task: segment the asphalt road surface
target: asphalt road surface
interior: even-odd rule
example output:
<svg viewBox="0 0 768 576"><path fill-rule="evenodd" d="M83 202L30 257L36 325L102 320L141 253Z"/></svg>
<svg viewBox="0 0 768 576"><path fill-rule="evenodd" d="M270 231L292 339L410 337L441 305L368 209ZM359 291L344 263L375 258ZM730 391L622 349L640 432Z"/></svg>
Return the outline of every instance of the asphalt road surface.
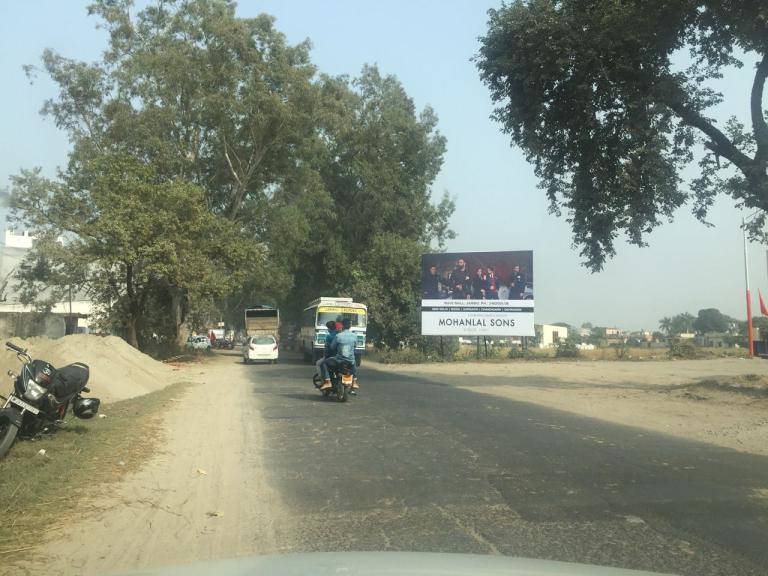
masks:
<svg viewBox="0 0 768 576"><path fill-rule="evenodd" d="M362 394L344 405L322 398L311 386L309 365L288 361L275 365L250 366L251 393L257 396L267 442L264 459L270 482L279 491L286 507L302 521L292 549L303 551L374 550L467 552L552 559L694 575L768 574L768 459L617 425L520 402L489 397L428 380L403 377L380 369L361 367Z"/></svg>

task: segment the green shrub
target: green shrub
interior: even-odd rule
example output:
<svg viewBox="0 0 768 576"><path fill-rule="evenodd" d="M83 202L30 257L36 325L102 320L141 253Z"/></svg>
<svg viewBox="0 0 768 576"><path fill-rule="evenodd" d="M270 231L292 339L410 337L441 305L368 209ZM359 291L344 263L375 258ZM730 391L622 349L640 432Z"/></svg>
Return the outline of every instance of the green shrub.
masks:
<svg viewBox="0 0 768 576"><path fill-rule="evenodd" d="M570 340L561 340L557 342L555 349L555 357L560 358L578 358L580 355L580 351L576 343Z"/></svg>
<svg viewBox="0 0 768 576"><path fill-rule="evenodd" d="M506 356L510 359L518 359L529 360L535 357L534 353L529 350L528 348L524 348L520 346L512 346L508 352Z"/></svg>
<svg viewBox="0 0 768 576"><path fill-rule="evenodd" d="M428 357L420 350L414 347L407 347L399 349L386 349L375 352L374 358L380 362L386 364L415 364L427 362L429 361Z"/></svg>
<svg viewBox="0 0 768 576"><path fill-rule="evenodd" d="M441 341L441 336L416 336L411 342L416 348L422 352L426 359L437 361L448 361L453 360L460 347L458 337L443 336Z"/></svg>
<svg viewBox="0 0 768 576"><path fill-rule="evenodd" d="M699 357L699 354L697 349L693 342L685 340L676 340L672 342L671 341L668 353L669 358L674 359L695 359Z"/></svg>

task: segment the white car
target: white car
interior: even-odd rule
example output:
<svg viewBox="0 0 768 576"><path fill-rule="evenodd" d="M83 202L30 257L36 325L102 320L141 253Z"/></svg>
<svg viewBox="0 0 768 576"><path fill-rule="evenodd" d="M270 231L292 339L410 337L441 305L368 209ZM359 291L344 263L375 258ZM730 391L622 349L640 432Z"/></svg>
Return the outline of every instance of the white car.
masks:
<svg viewBox="0 0 768 576"><path fill-rule="evenodd" d="M189 336L186 345L187 349L196 350L211 351L211 344L210 339L206 336Z"/></svg>
<svg viewBox="0 0 768 576"><path fill-rule="evenodd" d="M253 336L248 338L243 346L243 351L244 363L248 364L255 360L264 360L272 363L276 363L278 359L278 345L276 339L270 335Z"/></svg>

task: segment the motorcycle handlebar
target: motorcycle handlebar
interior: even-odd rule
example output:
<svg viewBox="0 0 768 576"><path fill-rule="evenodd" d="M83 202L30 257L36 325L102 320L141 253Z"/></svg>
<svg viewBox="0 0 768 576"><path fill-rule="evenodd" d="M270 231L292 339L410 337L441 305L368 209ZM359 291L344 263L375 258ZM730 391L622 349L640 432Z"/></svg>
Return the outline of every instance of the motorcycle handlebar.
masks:
<svg viewBox="0 0 768 576"><path fill-rule="evenodd" d="M6 343L6 347L17 352L18 353L22 354L26 353L26 350L21 348L17 346L11 342L7 341Z"/></svg>

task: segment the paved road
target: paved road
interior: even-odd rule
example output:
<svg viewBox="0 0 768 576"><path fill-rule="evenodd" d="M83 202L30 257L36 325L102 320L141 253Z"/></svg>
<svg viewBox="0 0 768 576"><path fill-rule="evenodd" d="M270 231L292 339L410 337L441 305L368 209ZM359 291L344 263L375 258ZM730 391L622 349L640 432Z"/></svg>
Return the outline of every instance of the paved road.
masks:
<svg viewBox="0 0 768 576"><path fill-rule="evenodd" d="M513 401L485 396L429 380L407 378L363 366L363 394L344 405L325 400L311 387L309 365L288 361L280 364L247 366L253 394L265 426L267 477L301 527L291 548L296 551L367 550L449 551L511 555L609 565L689 575L768 575L768 459Z"/></svg>

